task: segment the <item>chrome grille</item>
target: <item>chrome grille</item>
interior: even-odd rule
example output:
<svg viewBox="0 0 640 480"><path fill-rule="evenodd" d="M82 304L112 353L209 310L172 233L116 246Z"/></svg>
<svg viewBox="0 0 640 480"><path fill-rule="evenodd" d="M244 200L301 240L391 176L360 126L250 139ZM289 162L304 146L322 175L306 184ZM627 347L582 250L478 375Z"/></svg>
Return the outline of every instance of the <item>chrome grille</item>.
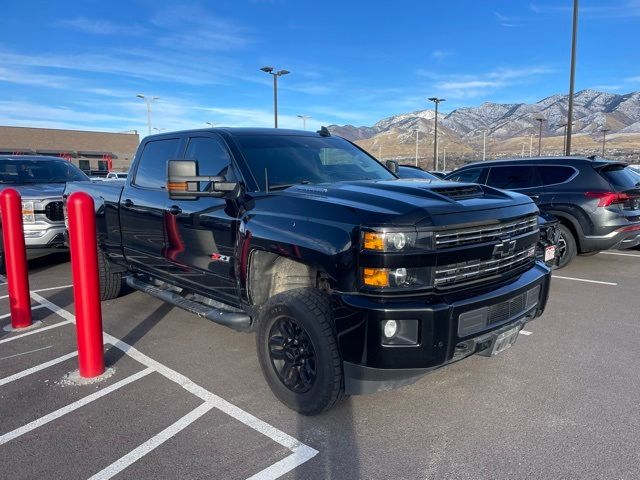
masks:
<svg viewBox="0 0 640 480"><path fill-rule="evenodd" d="M64 221L64 217L63 202L61 201L54 201L49 203L45 207L45 214L48 219L52 221Z"/></svg>
<svg viewBox="0 0 640 480"><path fill-rule="evenodd" d="M451 230L446 230L435 233L435 238L436 248L445 248L496 240L506 237L512 238L519 235L538 230L538 220L536 215L532 215L503 223L497 224Z"/></svg>
<svg viewBox="0 0 640 480"><path fill-rule="evenodd" d="M436 267L434 277L434 286L437 288L444 288L461 285L470 282L487 277L499 275L526 265L533 261L535 254L535 245L522 250L517 251L510 255L502 258L496 258L488 260L476 260L443 266L441 267Z"/></svg>

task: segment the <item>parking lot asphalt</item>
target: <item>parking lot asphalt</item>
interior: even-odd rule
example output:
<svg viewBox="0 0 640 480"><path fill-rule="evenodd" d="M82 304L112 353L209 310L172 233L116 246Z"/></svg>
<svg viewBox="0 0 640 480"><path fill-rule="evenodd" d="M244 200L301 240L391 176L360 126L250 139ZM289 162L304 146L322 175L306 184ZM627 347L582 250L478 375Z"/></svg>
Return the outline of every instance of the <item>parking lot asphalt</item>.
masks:
<svg viewBox="0 0 640 480"><path fill-rule="evenodd" d="M472 357L432 373L412 386L376 395L352 397L322 416L303 418L274 399L259 369L253 335L238 333L206 321L137 292L102 304L107 364L116 370L110 378L94 385L65 385L62 378L77 367L70 271L63 254L30 262L30 282L34 306L45 305L32 313L41 326L27 332L7 332L0 328L0 450L3 478L154 478L284 478L289 479L476 478L638 478L640 431L640 330L640 252L613 252L578 258L569 267L556 272L546 315L529 324L512 349L497 358ZM0 298L0 327L9 324L7 298ZM6 296L6 285L0 285L0 297Z"/></svg>

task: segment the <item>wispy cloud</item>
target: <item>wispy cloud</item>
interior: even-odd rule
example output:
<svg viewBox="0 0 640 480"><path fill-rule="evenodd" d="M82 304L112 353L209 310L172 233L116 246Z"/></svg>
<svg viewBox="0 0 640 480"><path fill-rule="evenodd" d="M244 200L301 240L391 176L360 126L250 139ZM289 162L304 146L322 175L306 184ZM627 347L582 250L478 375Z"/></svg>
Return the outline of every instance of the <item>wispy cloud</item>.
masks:
<svg viewBox="0 0 640 480"><path fill-rule="evenodd" d="M504 15L499 12L495 11L494 15L501 26L511 28L520 26L522 21L522 17L510 16Z"/></svg>
<svg viewBox="0 0 640 480"><path fill-rule="evenodd" d="M123 35L132 36L145 34L149 31L144 27L140 25L127 25L100 19L92 19L84 17L78 17L71 19L62 19L55 22L56 26L64 28L72 28L87 33L98 35Z"/></svg>

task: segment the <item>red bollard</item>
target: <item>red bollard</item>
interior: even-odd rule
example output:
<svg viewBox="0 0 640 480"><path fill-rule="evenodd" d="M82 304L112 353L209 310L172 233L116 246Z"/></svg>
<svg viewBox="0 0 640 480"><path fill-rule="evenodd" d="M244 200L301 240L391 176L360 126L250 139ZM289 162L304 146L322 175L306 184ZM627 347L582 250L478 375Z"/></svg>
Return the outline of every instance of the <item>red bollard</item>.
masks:
<svg viewBox="0 0 640 480"><path fill-rule="evenodd" d="M105 372L104 358L101 309L99 291L99 281L95 214L93 197L83 192L75 192L70 195L67 202L67 207L69 222L69 239L73 277L78 349L79 372L81 377L89 378L98 376Z"/></svg>
<svg viewBox="0 0 640 480"><path fill-rule="evenodd" d="M27 267L26 251L23 228L21 195L14 189L5 189L0 194L0 210L2 221L3 240L10 306L11 324L14 329L29 327L32 323L30 294Z"/></svg>

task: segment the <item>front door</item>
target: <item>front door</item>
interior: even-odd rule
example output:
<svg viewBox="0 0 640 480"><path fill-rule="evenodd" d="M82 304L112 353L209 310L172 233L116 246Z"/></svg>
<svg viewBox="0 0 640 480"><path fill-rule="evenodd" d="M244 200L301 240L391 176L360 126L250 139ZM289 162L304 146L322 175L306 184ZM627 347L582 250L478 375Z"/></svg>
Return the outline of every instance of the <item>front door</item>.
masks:
<svg viewBox="0 0 640 480"><path fill-rule="evenodd" d="M168 200L165 213L167 232L167 245L165 251L165 256L171 264L171 274L180 277L181 285L230 304L237 304L237 295L234 270L234 249L238 221L224 198L214 198L202 197L195 200ZM236 180L230 153L224 142L218 135L211 133L201 133L189 137L184 159L197 160L199 168L199 175L224 177L228 180ZM201 189L205 189L208 185L201 185Z"/></svg>

